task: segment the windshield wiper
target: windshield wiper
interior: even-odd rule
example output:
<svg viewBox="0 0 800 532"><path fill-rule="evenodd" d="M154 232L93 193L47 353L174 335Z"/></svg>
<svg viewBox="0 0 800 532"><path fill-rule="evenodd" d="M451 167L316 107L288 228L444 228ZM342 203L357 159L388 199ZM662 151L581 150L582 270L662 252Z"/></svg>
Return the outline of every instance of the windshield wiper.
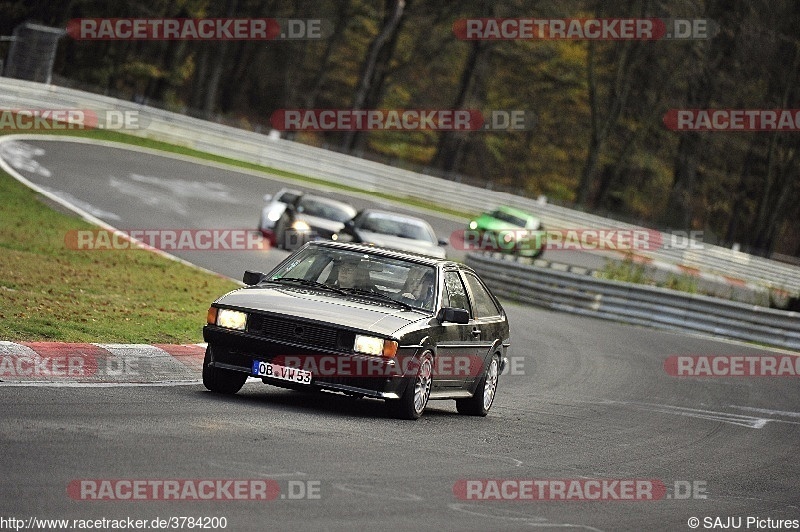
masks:
<svg viewBox="0 0 800 532"><path fill-rule="evenodd" d="M327 290L335 292L346 296L346 292L340 289L317 281L300 278L284 277L280 278L271 279L272 282L288 282L300 284L306 286L318 288Z"/></svg>
<svg viewBox="0 0 800 532"><path fill-rule="evenodd" d="M405 310L413 310L417 308L404 302L396 300L389 296L382 293L372 291L358 288L348 288L341 291L353 294L369 297L380 300L390 302L394 304L402 306Z"/></svg>

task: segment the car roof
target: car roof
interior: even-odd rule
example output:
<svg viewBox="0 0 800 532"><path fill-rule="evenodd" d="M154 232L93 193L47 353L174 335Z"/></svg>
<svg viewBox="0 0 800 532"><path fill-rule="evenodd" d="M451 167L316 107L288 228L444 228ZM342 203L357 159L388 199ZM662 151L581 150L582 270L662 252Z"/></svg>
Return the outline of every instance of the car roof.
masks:
<svg viewBox="0 0 800 532"><path fill-rule="evenodd" d="M355 208L348 203L344 201L339 200L328 197L307 193L302 193L300 199L309 199L321 203L327 204L347 207L347 209L355 211Z"/></svg>
<svg viewBox="0 0 800 532"><path fill-rule="evenodd" d="M500 206L493 210L496 211L500 211L505 212L509 214L515 215L515 216L528 219L529 218L537 218L537 217L529 213L517 208L508 206Z"/></svg>
<svg viewBox="0 0 800 532"><path fill-rule="evenodd" d="M289 188L282 188L275 194L275 198L276 197L285 193L290 193L298 195L298 196L304 194L301 190Z"/></svg>
<svg viewBox="0 0 800 532"><path fill-rule="evenodd" d="M463 269L459 264L447 259L443 259L426 255L374 246L366 244L356 243L350 243L331 241L312 241L306 245L310 247L321 247L345 250L349 251L369 253L386 257L411 261L432 266L460 268Z"/></svg>

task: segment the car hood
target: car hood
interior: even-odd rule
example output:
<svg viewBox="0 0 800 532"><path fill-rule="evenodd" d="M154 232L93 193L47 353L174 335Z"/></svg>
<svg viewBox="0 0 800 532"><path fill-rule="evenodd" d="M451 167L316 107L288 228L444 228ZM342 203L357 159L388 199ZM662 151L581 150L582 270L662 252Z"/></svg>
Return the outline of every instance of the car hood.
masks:
<svg viewBox="0 0 800 532"><path fill-rule="evenodd" d="M446 258L445 250L440 246L431 242L406 238L361 230L358 237L364 242L373 244L377 246L432 256L440 258Z"/></svg>
<svg viewBox="0 0 800 532"><path fill-rule="evenodd" d="M345 296L311 288L278 286L262 286L236 290L221 297L214 303L248 310L261 311L288 316L294 318L311 320L328 323L339 326L374 332L381 335L391 336L401 328L413 322L431 317L418 312L405 310L398 306L376 302L356 296Z"/></svg>

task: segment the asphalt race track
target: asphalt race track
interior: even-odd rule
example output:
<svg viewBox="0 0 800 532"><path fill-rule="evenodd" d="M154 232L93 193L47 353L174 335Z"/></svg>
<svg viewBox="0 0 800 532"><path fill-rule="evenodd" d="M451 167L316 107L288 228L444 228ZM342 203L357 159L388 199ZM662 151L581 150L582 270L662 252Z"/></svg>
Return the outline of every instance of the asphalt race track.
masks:
<svg viewBox="0 0 800 532"><path fill-rule="evenodd" d="M691 530L690 518L699 518L699 530L740 522L740 530L764 530L779 520L800 520L798 448L800 440L800 390L797 377L674 377L665 370L665 359L675 355L781 355L778 351L556 313L505 301L512 327L511 372L501 378L495 405L487 418L460 417L453 402L433 402L417 423L388 419L380 401L286 391L252 382L233 398L210 394L197 382L102 386L0 384L2 475L1 517L70 519L152 519L225 517L228 530ZM16 152L19 173L119 229L255 228L264 193L276 191L283 183L246 173L134 151L56 141L28 141L28 156ZM239 278L244 269L268 269L287 254L273 251L186 251L175 255L224 275ZM179 500L141 500L131 496L131 486L148 484L144 498L159 499L156 487L177 479L183 485L211 481L218 489L211 501L185 493ZM441 236L463 227L460 221L426 215ZM234 500L236 481L269 488L247 492L256 500ZM629 500L621 485L656 486ZM330 193L359 207L376 204L368 198ZM536 500L537 487L546 486L549 500ZM609 489L589 490L595 481ZM566 497L556 486L569 486ZM110 485L128 489L104 491ZM103 492L106 500L90 500Z"/></svg>

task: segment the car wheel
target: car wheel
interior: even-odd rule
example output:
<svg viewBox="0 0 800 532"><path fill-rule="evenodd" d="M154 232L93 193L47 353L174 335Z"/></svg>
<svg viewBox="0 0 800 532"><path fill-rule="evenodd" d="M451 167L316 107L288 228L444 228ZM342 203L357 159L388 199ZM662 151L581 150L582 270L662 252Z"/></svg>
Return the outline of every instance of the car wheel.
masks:
<svg viewBox="0 0 800 532"><path fill-rule="evenodd" d="M433 366L432 357L430 353L426 352L420 359L418 368L414 377L410 379L404 392L399 399L387 400L387 405L392 416L401 419L409 419L414 420L420 418L426 407L429 399L432 386Z"/></svg>
<svg viewBox="0 0 800 532"><path fill-rule="evenodd" d="M492 406L496 393L499 374L499 358L494 354L491 360L479 383L473 396L468 399L462 399L456 400L456 404L457 410L460 414L478 416L486 416Z"/></svg>
<svg viewBox="0 0 800 532"><path fill-rule="evenodd" d="M227 394L235 394L240 390L246 381L248 376L246 373L228 370L211 366L210 364L213 359L212 350L211 346L208 346L206 352L204 360L202 373L203 383L207 389L213 392Z"/></svg>
<svg viewBox="0 0 800 532"><path fill-rule="evenodd" d="M276 241L276 247L280 249L286 249L286 244L285 233L288 226L288 222L284 213L275 224L274 228Z"/></svg>

